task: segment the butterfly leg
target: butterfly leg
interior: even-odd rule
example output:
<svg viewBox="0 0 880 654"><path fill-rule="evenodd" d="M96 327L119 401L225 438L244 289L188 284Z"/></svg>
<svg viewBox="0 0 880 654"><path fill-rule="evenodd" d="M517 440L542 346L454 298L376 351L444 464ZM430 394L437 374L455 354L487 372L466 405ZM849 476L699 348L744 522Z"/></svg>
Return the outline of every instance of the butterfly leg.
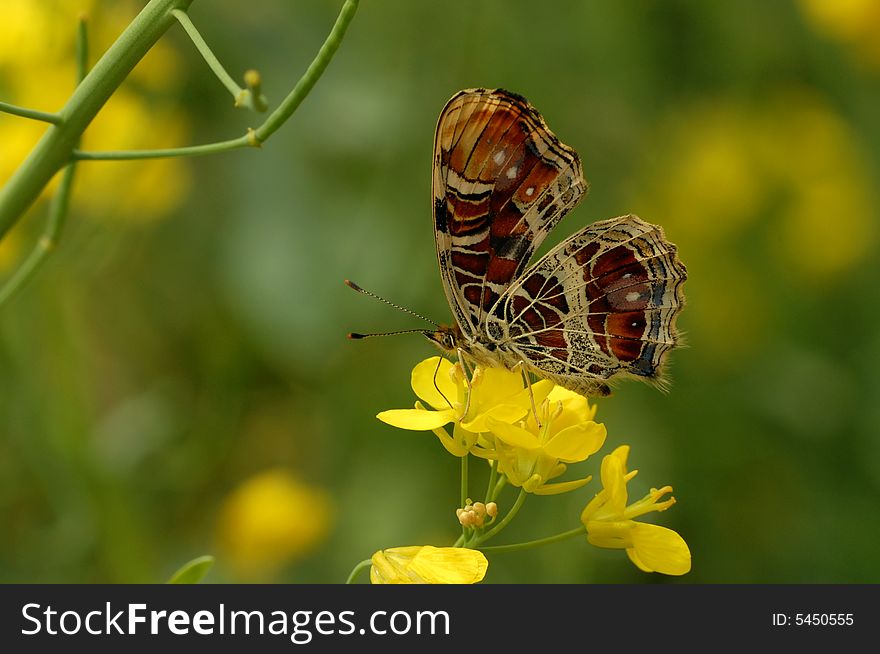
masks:
<svg viewBox="0 0 880 654"><path fill-rule="evenodd" d="M471 379L472 375L465 361L464 354L462 348L457 348L458 362L462 369L467 387L467 399L461 419L464 419L468 414L470 406L472 390L472 383Z"/></svg>
<svg viewBox="0 0 880 654"><path fill-rule="evenodd" d="M438 358L438 362L434 372L432 380L435 389L447 403L450 408L454 408L452 402L446 396L442 391L437 383L437 376L442 362L442 358Z"/></svg>
<svg viewBox="0 0 880 654"><path fill-rule="evenodd" d="M530 378L524 361L520 360L515 367L518 368L522 375L526 389L528 389L530 398L533 416L538 427L540 429L542 425L538 415Z"/></svg>

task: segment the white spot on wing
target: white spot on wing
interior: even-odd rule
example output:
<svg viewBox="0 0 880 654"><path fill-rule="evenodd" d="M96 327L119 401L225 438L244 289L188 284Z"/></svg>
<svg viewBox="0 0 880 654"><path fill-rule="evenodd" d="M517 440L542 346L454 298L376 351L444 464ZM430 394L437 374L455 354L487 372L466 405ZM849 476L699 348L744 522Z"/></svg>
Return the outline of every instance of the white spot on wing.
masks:
<svg viewBox="0 0 880 654"><path fill-rule="evenodd" d="M634 302L638 300L640 298L640 294L637 292L631 292L627 293L626 298L625 298L627 302Z"/></svg>
<svg viewBox="0 0 880 654"><path fill-rule="evenodd" d="M534 192L534 187L528 187L525 192L527 196L532 196Z"/></svg>
<svg viewBox="0 0 880 654"><path fill-rule="evenodd" d="M508 179L513 179L516 177L518 170L517 166L511 166L507 171L506 175Z"/></svg>
<svg viewBox="0 0 880 654"><path fill-rule="evenodd" d="M496 165L500 165L504 162L505 158L505 154L506 154L504 150L501 150L494 155L493 159L496 164Z"/></svg>

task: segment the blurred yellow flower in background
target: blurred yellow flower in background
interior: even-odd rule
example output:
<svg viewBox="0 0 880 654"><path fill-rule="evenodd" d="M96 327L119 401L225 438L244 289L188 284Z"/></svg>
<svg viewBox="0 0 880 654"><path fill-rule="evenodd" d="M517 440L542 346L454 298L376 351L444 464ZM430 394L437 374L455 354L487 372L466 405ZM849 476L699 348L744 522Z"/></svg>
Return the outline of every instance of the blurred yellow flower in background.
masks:
<svg viewBox="0 0 880 654"><path fill-rule="evenodd" d="M673 117L654 151L663 153L650 163L657 171L641 176L648 182L635 201L642 215L655 216L686 255L691 274L688 294L694 309L687 312L691 332L698 332L720 357L736 362L742 352L751 348L777 306L765 290L768 282L801 290L805 285L820 292L833 286L875 250L877 238L877 195L872 186L867 157L862 153L852 129L819 95L800 88L776 92L757 105L721 100L698 103Z"/></svg>
<svg viewBox="0 0 880 654"><path fill-rule="evenodd" d="M221 508L217 529L218 543L221 555L218 559L222 565L227 565L237 577L265 579L270 577L282 567L302 559L315 549L327 536L332 522L333 510L331 501L326 492L307 485L285 470L277 469L262 472L246 480L228 495Z"/></svg>
<svg viewBox="0 0 880 654"><path fill-rule="evenodd" d="M5 0L0 25L0 97L7 102L48 112L60 111L76 85L75 44L79 16L87 16L91 66L143 6L135 2L104 2L99 0L57 1ZM113 96L85 132L82 148L95 150L163 148L185 145L189 130L188 120L174 101L184 80L177 54L167 41L160 40ZM79 166L74 187L72 213L130 224L164 217L177 206L190 187L187 163L180 159L159 159L131 162L84 162ZM0 159L0 186L7 181L49 126L43 123L0 113L0 140L3 144L3 155ZM23 238L2 245L0 272L12 266Z"/></svg>
<svg viewBox="0 0 880 654"><path fill-rule="evenodd" d="M604 458L601 467L601 477L603 488L583 510L581 520L587 531L588 542L599 547L615 549L626 549L628 556L635 565L645 572L658 572L669 575L683 575L691 570L691 556L688 546L678 533L670 529L656 525L638 522L632 519L649 512L664 511L676 502L674 498L660 501L663 496L673 491L669 486L659 489L652 489L649 494L631 505L627 505L628 495L626 484L636 475L638 471L627 472L626 463L629 451L629 446L620 446Z"/></svg>
<svg viewBox="0 0 880 654"><path fill-rule="evenodd" d="M806 18L819 32L844 44L850 48L854 56L860 61L875 68L880 68L880 10L880 3L875 0L800 0L799 5Z"/></svg>
<svg viewBox="0 0 880 654"><path fill-rule="evenodd" d="M378 551L372 557L372 566L370 572L371 584L474 584L484 579L488 566L488 561L480 551L465 548L424 546L407 546Z"/></svg>

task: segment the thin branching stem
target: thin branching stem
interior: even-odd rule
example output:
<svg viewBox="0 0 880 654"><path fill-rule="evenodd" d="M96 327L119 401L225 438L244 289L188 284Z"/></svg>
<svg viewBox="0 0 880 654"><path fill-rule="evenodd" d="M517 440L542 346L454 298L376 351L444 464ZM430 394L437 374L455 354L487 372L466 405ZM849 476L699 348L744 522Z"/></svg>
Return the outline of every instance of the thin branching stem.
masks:
<svg viewBox="0 0 880 654"><path fill-rule="evenodd" d="M14 296L33 276L43 263L54 250L60 238L68 213L76 162L71 162L65 168L57 191L50 203L46 228L32 251L15 272L0 288L0 307ZM88 71L88 38L86 21L84 15L79 22L76 45L77 81L81 83Z"/></svg>
<svg viewBox="0 0 880 654"><path fill-rule="evenodd" d="M468 547L474 547L490 539L502 531L516 515L524 503L528 494L525 490L521 489L519 494L514 504L502 520L497 523L494 527L468 544Z"/></svg>
<svg viewBox="0 0 880 654"><path fill-rule="evenodd" d="M40 111L15 105L0 101L0 112L52 124L59 124L63 121L60 114Z"/></svg>
<svg viewBox="0 0 880 654"><path fill-rule="evenodd" d="M215 75L237 101L244 91L234 80L228 73L213 52L189 17L185 10L175 9L171 12L186 32L203 58L214 73Z"/></svg>
<svg viewBox="0 0 880 654"><path fill-rule="evenodd" d="M357 564L352 570L349 575L345 583L348 584L353 584L355 580L362 570L366 569L372 565L372 559L365 559Z"/></svg>
<svg viewBox="0 0 880 654"><path fill-rule="evenodd" d="M71 163L64 169L59 187L50 204L46 230L39 239L35 247L0 289L0 307L4 304L32 278L34 274L56 247L59 238L67 215L75 165Z"/></svg>
<svg viewBox="0 0 880 654"><path fill-rule="evenodd" d="M266 141L293 113L309 93L332 59L342 40L348 27L358 8L358 0L346 0L344 5L331 31L313 61L288 96L284 99L279 107L269 115L262 125L255 130L257 140L262 143Z"/></svg>
<svg viewBox="0 0 880 654"><path fill-rule="evenodd" d="M259 127L238 138L207 144L166 149L121 151L99 151L87 152L75 150L71 156L76 160L125 160L193 156L212 154L248 147L258 147L268 139L293 113L313 87L324 71L338 48L358 6L358 0L346 0L333 28L311 64L290 93L276 110L271 113Z"/></svg>
<svg viewBox="0 0 880 654"><path fill-rule="evenodd" d="M171 11L175 9L186 9L193 0L151 0L97 62L78 86L59 113L61 121L50 126L22 164L16 170L0 191L0 238L2 238L38 197L53 176L70 162L72 153L84 131L107 101L136 65L175 21Z"/></svg>
<svg viewBox="0 0 880 654"><path fill-rule="evenodd" d="M249 133L238 138L207 144L164 149L119 151L87 151L75 150L72 155L74 160L82 160L105 161L151 159L179 157L201 156L234 150L256 145Z"/></svg>
<svg viewBox="0 0 880 654"><path fill-rule="evenodd" d="M526 542L505 545L478 547L481 551L494 553L503 552L508 552L529 549L566 540L581 535L585 534L585 527L581 526L577 528L551 536Z"/></svg>

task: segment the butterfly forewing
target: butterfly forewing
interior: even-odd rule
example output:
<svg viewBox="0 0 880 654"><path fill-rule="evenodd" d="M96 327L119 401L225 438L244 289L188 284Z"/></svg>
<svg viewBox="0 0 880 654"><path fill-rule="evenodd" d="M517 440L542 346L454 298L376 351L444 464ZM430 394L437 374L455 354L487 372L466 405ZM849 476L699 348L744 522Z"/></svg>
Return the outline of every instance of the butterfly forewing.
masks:
<svg viewBox="0 0 880 654"><path fill-rule="evenodd" d="M440 116L435 138L434 167L434 208L437 254L446 294L462 332L467 337L474 337L485 325L484 317L511 282L522 273L531 255L557 221L579 201L587 189L577 154L558 140L547 128L542 118L522 97L500 90L473 89L460 92L449 101Z"/></svg>

